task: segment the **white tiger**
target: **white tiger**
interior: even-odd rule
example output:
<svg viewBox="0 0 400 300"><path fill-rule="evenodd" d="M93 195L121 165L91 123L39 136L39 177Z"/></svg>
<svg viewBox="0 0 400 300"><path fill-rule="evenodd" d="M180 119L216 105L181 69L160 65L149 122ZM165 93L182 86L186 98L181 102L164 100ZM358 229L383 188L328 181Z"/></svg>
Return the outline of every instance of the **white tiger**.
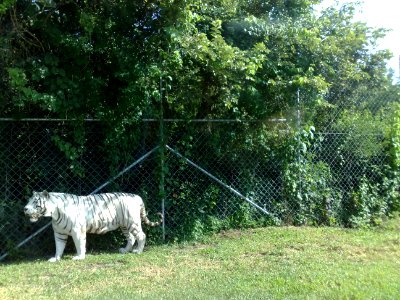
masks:
<svg viewBox="0 0 400 300"><path fill-rule="evenodd" d="M52 224L54 232L56 251L55 256L48 261L54 262L59 261L62 257L68 236L71 235L74 241L77 253L72 259L80 260L85 258L86 248L86 233L91 233L102 234L120 227L127 239L127 243L125 247L120 249L120 253L126 253L130 251L140 254L143 250L145 243L146 236L142 230L141 221L150 226L157 226L164 220L160 213L161 220L157 222L152 222L147 218L144 204L141 197L133 194L123 193L108 193L85 196L79 196L71 194L47 192L47 190L42 192L34 192L24 209L25 214L29 217L31 222L35 222L43 216L52 218ZM137 241L137 248L132 250L136 239Z"/></svg>

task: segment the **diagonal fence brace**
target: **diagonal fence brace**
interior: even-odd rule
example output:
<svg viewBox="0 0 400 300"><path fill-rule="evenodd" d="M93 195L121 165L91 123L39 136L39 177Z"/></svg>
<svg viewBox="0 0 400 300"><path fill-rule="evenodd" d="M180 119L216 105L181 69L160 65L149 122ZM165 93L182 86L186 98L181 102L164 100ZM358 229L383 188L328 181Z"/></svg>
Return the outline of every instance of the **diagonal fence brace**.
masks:
<svg viewBox="0 0 400 300"><path fill-rule="evenodd" d="M140 163L156 151L159 147L160 146L157 146L145 154L137 160L128 166L116 175L106 182L97 188L92 192L89 195L95 194L115 180L127 172L138 164ZM53 223L51 222L50 222L45 225L32 234L17 245L16 245L15 249L19 248L35 237L41 233L46 229ZM7 252L0 256L0 261L1 261L6 258L9 254L9 252Z"/></svg>
<svg viewBox="0 0 400 300"><path fill-rule="evenodd" d="M203 173L230 191L256 208L262 212L267 215L270 215L270 212L263 208L247 197L243 195L235 189L228 185L198 165L192 161L185 157L177 151L170 147L170 146L166 145L166 148L174 154L185 161L189 164Z"/></svg>

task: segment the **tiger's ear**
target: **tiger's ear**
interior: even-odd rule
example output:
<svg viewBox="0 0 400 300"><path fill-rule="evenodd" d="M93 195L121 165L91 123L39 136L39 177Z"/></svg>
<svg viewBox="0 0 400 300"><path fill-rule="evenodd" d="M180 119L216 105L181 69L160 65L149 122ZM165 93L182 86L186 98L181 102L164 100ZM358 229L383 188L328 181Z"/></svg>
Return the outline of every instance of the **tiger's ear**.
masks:
<svg viewBox="0 0 400 300"><path fill-rule="evenodd" d="M45 189L42 193L42 194L45 198L49 198L49 194Z"/></svg>

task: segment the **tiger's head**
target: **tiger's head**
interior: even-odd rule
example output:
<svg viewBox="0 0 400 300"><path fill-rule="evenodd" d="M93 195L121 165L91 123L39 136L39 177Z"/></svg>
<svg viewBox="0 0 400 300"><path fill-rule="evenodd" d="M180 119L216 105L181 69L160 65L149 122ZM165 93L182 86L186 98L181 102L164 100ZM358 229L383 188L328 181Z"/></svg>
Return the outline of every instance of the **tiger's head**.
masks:
<svg viewBox="0 0 400 300"><path fill-rule="evenodd" d="M49 201L50 196L48 192L46 191L42 191L44 192L33 192L33 195L29 198L28 203L24 208L24 211L25 215L29 217L31 222L35 222L39 220L42 216L46 216L47 209L46 208L46 203L48 199Z"/></svg>

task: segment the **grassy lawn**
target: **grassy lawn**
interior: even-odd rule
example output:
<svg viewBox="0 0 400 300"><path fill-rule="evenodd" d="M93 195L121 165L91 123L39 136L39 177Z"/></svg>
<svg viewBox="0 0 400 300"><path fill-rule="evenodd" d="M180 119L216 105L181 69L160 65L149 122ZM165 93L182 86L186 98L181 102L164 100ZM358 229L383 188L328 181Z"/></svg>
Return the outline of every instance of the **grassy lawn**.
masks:
<svg viewBox="0 0 400 300"><path fill-rule="evenodd" d="M68 255L59 263L51 264L45 260L13 263L0 265L0 299L400 299L400 219L387 223L382 227L371 230L353 230L336 228L278 227L225 232L209 238L204 243L150 247L141 255L122 255L114 253L88 255L85 261L72 261Z"/></svg>

